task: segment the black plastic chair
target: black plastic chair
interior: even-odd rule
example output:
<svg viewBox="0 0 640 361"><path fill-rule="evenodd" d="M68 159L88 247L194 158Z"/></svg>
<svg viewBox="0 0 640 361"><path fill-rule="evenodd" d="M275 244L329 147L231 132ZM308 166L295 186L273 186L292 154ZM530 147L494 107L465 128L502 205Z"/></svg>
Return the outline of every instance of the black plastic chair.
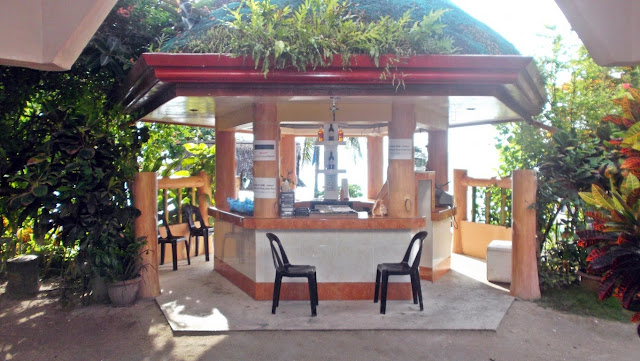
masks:
<svg viewBox="0 0 640 361"><path fill-rule="evenodd" d="M272 309L272 314L276 314L276 309L279 305L279 299L281 287L281 282L283 277L306 277L308 281L312 316L317 316L316 307L318 304L318 297L316 275L316 270L314 266L306 265L294 265L290 264L279 238L272 233L265 234L269 239L274 265L276 272L274 286Z"/></svg>
<svg viewBox="0 0 640 361"><path fill-rule="evenodd" d="M164 217L160 217L162 221L162 224L165 229L166 233L166 237L161 237L159 230L158 233L158 242L161 248L161 256L160 265L164 264L165 254L165 248L166 244L171 244L172 248L173 270L174 271L178 270L177 259L177 242L185 242L185 246L186 250L188 265L190 265L190 241L186 237L180 236L173 236L167 223Z"/></svg>
<svg viewBox="0 0 640 361"><path fill-rule="evenodd" d="M184 218L188 224L190 234L189 235L189 240L190 242L192 237L195 237L195 256L198 256L198 247L199 249L198 237L203 237L205 249L205 260L209 262L209 236L213 234L214 230L214 227L209 227L205 226L204 220L198 207L190 205L185 205L182 210ZM195 225L196 220L199 224L199 227Z"/></svg>
<svg viewBox="0 0 640 361"><path fill-rule="evenodd" d="M386 305L388 282L389 275L409 275L411 280L413 299L414 304L417 304L419 298L420 310L423 311L423 302L419 272L419 266L424 239L428 236L426 231L416 233L412 239L401 263L382 263L377 266L375 289L374 299L374 303L378 302L381 278L382 282L380 313L385 315L386 309ZM416 241L419 241L419 247L415 257L411 265L409 265L409 258Z"/></svg>

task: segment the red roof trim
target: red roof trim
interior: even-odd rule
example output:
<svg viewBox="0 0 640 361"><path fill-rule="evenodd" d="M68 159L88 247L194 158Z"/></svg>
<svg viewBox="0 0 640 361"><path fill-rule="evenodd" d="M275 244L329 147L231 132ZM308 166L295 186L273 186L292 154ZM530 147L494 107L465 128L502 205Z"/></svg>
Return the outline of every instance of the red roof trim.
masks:
<svg viewBox="0 0 640 361"><path fill-rule="evenodd" d="M391 56L381 56L378 68L371 57L364 55L356 55L351 58L349 68L371 68L382 69L388 64L398 63L398 68L473 68L477 69L486 68L494 68L498 66L502 69L520 70L534 59L530 57L516 56L472 55L417 55L401 59L399 63L395 61L390 62ZM195 54L173 53L146 53L141 56L149 66L158 67L165 67L169 66L182 67L255 68L253 59L246 57L235 57L229 54ZM342 57L336 54L330 66L321 68L334 68L343 69ZM285 71L299 71L293 68ZM320 67L310 71L317 71Z"/></svg>
<svg viewBox="0 0 640 361"><path fill-rule="evenodd" d="M302 71L293 68L283 69L271 69L265 77L250 58L234 57L228 54L186 54L144 53L131 71L128 82L122 90L122 102L128 110L139 109L144 113L150 111L173 96L186 95L248 95L263 96L287 94L368 94L396 96L409 95L485 95L496 96L525 119L539 112L544 102L544 87L531 57L476 55L418 55L403 59L391 68L386 78L382 76L390 57L382 57L378 68L369 56L361 55L352 57L350 65L344 69L341 57L336 56L330 66ZM405 87L397 88L391 85L392 79L403 80Z"/></svg>

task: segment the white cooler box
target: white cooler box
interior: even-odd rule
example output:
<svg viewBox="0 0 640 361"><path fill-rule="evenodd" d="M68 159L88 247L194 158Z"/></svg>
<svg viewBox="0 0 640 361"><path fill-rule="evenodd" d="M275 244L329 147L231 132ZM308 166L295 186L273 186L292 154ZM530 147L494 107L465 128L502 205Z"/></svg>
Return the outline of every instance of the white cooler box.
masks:
<svg viewBox="0 0 640 361"><path fill-rule="evenodd" d="M494 240L487 246L487 255L486 259L487 267L487 281L507 283L511 283L512 257L512 241Z"/></svg>

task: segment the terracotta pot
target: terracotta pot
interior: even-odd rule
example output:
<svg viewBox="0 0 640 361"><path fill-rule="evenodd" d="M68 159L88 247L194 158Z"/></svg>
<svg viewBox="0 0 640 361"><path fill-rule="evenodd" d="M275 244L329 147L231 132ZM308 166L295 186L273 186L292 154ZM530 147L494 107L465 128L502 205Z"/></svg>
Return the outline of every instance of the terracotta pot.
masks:
<svg viewBox="0 0 640 361"><path fill-rule="evenodd" d="M123 281L116 282L107 284L107 289L109 298L112 304L117 307L125 307L133 304L136 300L140 285L141 277L139 277L134 279Z"/></svg>

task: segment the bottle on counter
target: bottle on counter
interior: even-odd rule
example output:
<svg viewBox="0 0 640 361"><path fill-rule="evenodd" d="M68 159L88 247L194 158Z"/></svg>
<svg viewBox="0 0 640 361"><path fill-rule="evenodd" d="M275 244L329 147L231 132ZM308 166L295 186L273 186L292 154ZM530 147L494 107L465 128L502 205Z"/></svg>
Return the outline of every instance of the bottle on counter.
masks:
<svg viewBox="0 0 640 361"><path fill-rule="evenodd" d="M320 142L324 141L324 133L323 126L321 126L318 131L318 141Z"/></svg>
<svg viewBox="0 0 640 361"><path fill-rule="evenodd" d="M333 126L333 124L330 124L330 126L328 130L328 139L329 141L333 141L335 138L335 132Z"/></svg>
<svg viewBox="0 0 640 361"><path fill-rule="evenodd" d="M343 128L339 128L338 133L338 141L340 142L344 141L344 133L342 129Z"/></svg>
<svg viewBox="0 0 640 361"><path fill-rule="evenodd" d="M329 154L327 169L335 169L335 159L333 155L333 152L330 152L330 156Z"/></svg>

